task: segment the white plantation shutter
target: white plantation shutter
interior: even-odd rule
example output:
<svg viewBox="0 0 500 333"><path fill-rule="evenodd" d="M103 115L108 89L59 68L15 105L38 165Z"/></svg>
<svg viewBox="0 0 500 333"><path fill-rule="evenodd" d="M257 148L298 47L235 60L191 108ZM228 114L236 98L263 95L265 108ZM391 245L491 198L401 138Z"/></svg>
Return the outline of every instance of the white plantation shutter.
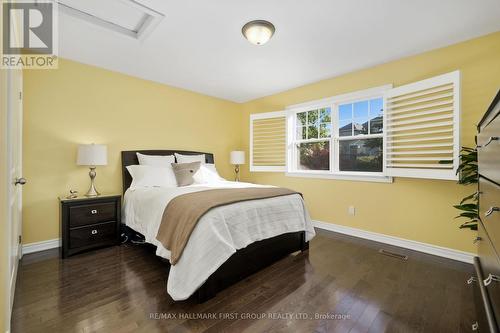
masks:
<svg viewBox="0 0 500 333"><path fill-rule="evenodd" d="M275 112L254 114L250 115L250 171L285 171L286 165L286 113L282 111Z"/></svg>
<svg viewBox="0 0 500 333"><path fill-rule="evenodd" d="M460 73L457 71L392 89L385 94L386 102L384 125L386 139L384 143L386 159L385 166L385 173L389 176L456 180L457 176L455 172L459 162L459 148L460 82Z"/></svg>

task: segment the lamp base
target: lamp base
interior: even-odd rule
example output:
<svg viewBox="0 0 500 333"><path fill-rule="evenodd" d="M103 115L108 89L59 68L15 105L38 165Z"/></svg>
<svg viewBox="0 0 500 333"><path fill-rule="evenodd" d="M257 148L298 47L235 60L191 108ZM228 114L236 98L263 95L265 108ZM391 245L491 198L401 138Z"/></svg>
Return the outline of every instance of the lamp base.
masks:
<svg viewBox="0 0 500 333"><path fill-rule="evenodd" d="M100 194L96 189L94 181L96 176L96 170L95 172L96 167L90 167L89 176L91 180L91 184L89 189L87 193L84 195L87 197L95 197L100 195Z"/></svg>
<svg viewBox="0 0 500 333"><path fill-rule="evenodd" d="M238 182L240 181L239 172L239 165L235 165L235 181Z"/></svg>

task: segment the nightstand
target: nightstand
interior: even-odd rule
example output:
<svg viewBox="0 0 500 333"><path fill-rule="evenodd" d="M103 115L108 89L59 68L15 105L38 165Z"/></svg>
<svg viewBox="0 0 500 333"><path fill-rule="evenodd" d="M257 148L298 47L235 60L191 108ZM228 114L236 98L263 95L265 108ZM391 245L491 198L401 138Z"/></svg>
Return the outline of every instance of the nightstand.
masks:
<svg viewBox="0 0 500 333"><path fill-rule="evenodd" d="M60 198L60 214L62 241L62 257L64 258L83 251L100 247L115 245L120 244L121 203L121 195L101 195L97 197L80 197L72 199Z"/></svg>

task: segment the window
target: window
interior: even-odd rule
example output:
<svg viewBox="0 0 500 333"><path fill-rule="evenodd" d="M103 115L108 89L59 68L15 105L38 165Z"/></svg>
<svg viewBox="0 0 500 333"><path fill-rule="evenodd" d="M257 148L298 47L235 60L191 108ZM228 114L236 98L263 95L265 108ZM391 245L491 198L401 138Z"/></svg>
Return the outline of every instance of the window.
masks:
<svg viewBox="0 0 500 333"><path fill-rule="evenodd" d="M459 161L460 139L460 72L456 71L394 88L388 85L287 107L287 111L250 115L250 129L251 171L286 171L289 176L363 180L389 182L395 177L405 177L456 180Z"/></svg>
<svg viewBox="0 0 500 333"><path fill-rule="evenodd" d="M383 146L384 131L383 126L383 108L384 102L383 93L391 87L386 86L353 94L340 96L310 104L293 107L288 110L289 121L288 126L295 129L289 132L290 139L288 172L303 174L381 176L383 172L384 161Z"/></svg>
<svg viewBox="0 0 500 333"><path fill-rule="evenodd" d="M331 121L331 108L322 108L318 109L296 113L296 129L295 144L297 148L297 159L296 164L298 169L303 170L330 170L330 146L331 130L332 126Z"/></svg>
<svg viewBox="0 0 500 333"><path fill-rule="evenodd" d="M383 160L382 156L383 146L383 97L373 99L341 104L295 113L295 133L294 144L296 148L296 157L295 166L297 170L336 171L382 172L383 166ZM333 157L333 162L338 161L338 171L330 165L332 159L331 151L337 152ZM338 106L336 121L332 121L332 110ZM331 149L338 140L338 149L334 150ZM339 128L335 133L332 128ZM333 125L338 123L338 127Z"/></svg>
<svg viewBox="0 0 500 333"><path fill-rule="evenodd" d="M338 159L339 161L339 171L379 172L383 172L383 97L378 97L368 100L363 100L351 103L340 104L338 107L338 117L339 129L338 133L339 149Z"/></svg>

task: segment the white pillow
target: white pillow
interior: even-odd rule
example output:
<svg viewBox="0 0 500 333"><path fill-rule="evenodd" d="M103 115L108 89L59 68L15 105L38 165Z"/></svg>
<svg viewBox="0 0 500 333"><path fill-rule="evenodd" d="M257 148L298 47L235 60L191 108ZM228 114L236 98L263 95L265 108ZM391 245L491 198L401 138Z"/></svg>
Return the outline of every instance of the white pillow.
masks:
<svg viewBox="0 0 500 333"><path fill-rule="evenodd" d="M193 178L197 184L212 183L226 180L220 176L217 171L214 164L202 164L200 167L199 171L193 176Z"/></svg>
<svg viewBox="0 0 500 333"><path fill-rule="evenodd" d="M132 181L131 188L140 187L177 187L177 182L173 171L171 166L166 167L162 167L143 165L131 165L126 167L128 171L132 177Z"/></svg>
<svg viewBox="0 0 500 333"><path fill-rule="evenodd" d="M195 155L183 155L175 153L175 156L177 160L177 163L184 163L201 162L201 164L205 164L206 158L205 159L205 154Z"/></svg>
<svg viewBox="0 0 500 333"><path fill-rule="evenodd" d="M175 163L175 159L174 155L168 155L164 156L158 155L145 155L140 153L136 153L138 160L140 165L157 166L166 167L171 167L171 163Z"/></svg>

